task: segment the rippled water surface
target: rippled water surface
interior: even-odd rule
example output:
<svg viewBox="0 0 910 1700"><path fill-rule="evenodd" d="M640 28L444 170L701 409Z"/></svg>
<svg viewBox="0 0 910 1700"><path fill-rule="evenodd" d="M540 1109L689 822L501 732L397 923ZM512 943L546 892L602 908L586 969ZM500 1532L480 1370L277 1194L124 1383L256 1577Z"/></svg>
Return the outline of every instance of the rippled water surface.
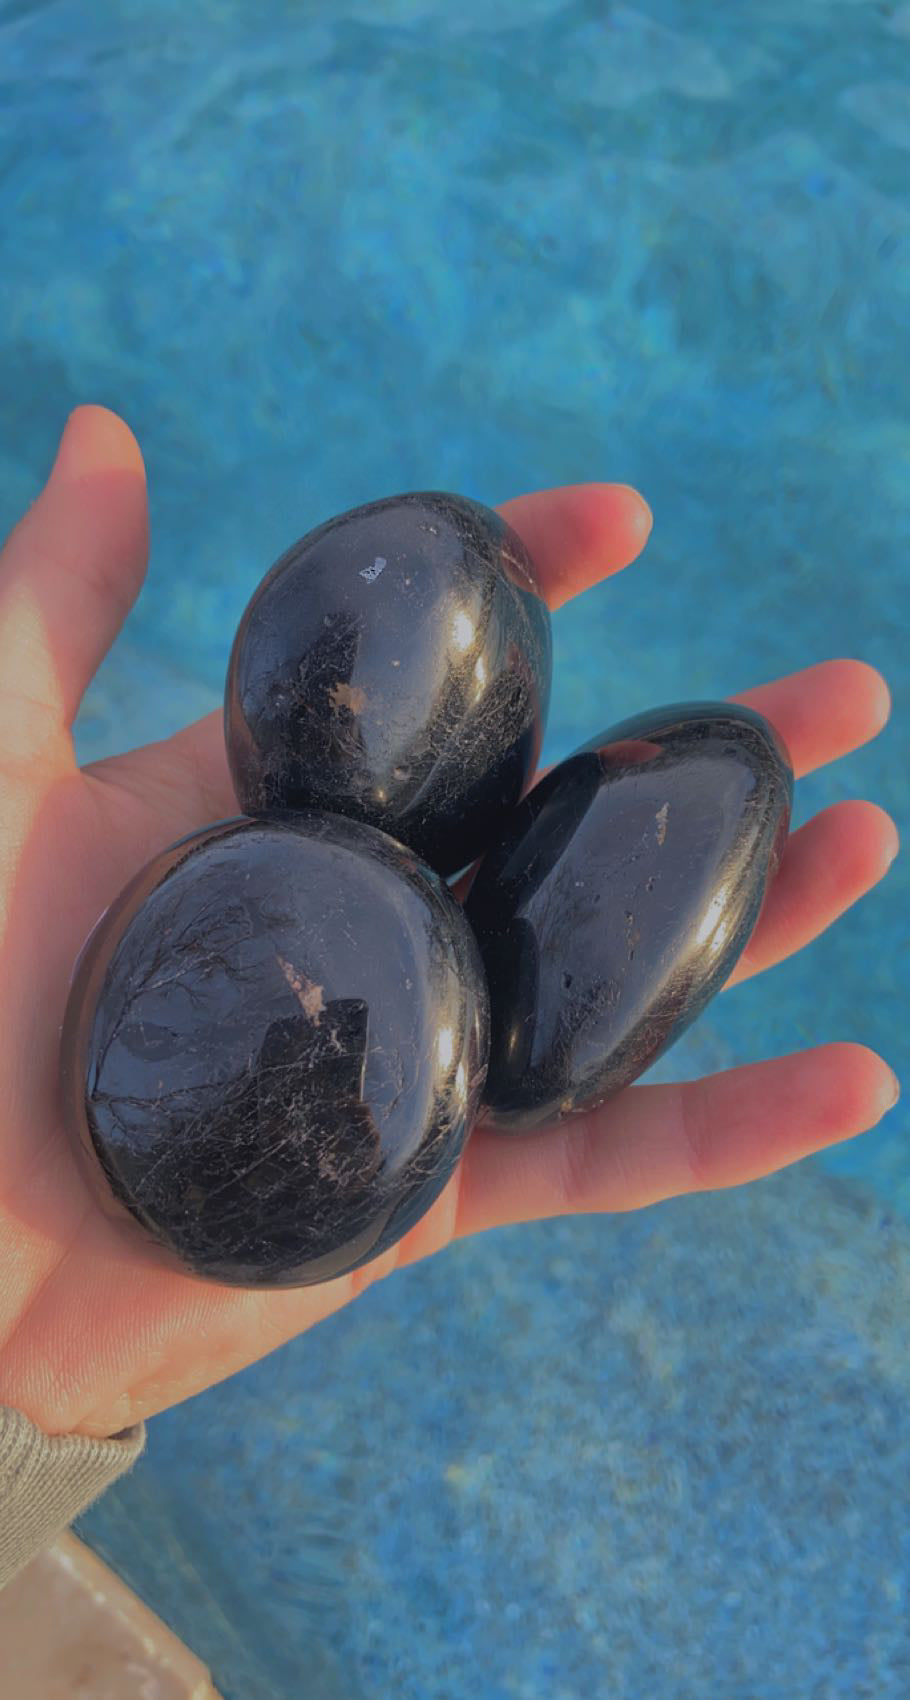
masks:
<svg viewBox="0 0 910 1700"><path fill-rule="evenodd" d="M649 0L641 7L547 0L272 3L0 0L0 524L32 497L68 408L89 398L120 408L140 435L149 465L154 527L153 567L136 615L85 707L79 738L87 756L163 732L216 701L233 626L255 581L288 541L341 507L407 487L452 487L491 502L534 486L611 477L638 482L655 511L655 532L643 563L559 615L551 755L649 702L725 694L831 655L858 654L886 669L896 717L877 745L801 785L797 819L847 795L875 795L906 823L910 381L910 6L859 0ZM390 1283L310 1338L154 1425L148 1459L86 1519L85 1530L212 1661L229 1700L368 1695L699 1700L906 1696L910 1686L906 1517L910 1190L905 1110L868 1138L748 1193L668 1205L639 1218L564 1223L490 1237ZM871 1043L907 1072L908 880L899 861L885 888L799 958L716 1005L659 1071L667 1078L844 1036Z"/></svg>

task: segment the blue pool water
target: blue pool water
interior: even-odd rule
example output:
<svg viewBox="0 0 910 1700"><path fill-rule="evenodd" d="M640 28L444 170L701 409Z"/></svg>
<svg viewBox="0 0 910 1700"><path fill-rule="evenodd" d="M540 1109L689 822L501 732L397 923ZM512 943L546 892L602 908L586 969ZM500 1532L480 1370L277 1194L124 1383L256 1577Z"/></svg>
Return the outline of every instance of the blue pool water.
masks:
<svg viewBox="0 0 910 1700"><path fill-rule="evenodd" d="M333 511L401 488L450 487L491 502L535 486L611 477L638 483L656 513L644 562L559 615L550 755L648 703L728 693L832 655L857 654L885 669L895 694L894 722L875 745L799 786L797 820L844 796L877 796L907 829L910 461L910 5L854 0L642 0L638 8L588 0L310 0L94 1L0 0L0 525L32 498L69 407L96 399L122 410L140 436L150 469L153 565L138 611L87 702L78 737L87 758L170 729L216 702L232 629L253 585L281 547ZM817 1700L910 1693L910 1567L905 1486L910 1477L910 1163L903 1107L870 1136L757 1187L619 1219L553 1224L487 1236L386 1285L309 1337L153 1425L147 1459L83 1521L83 1532L210 1661L228 1700L380 1696L640 1700ZM659 1070L690 1074L839 1037L871 1043L907 1076L908 913L906 856L880 891L801 957L717 1003Z"/></svg>

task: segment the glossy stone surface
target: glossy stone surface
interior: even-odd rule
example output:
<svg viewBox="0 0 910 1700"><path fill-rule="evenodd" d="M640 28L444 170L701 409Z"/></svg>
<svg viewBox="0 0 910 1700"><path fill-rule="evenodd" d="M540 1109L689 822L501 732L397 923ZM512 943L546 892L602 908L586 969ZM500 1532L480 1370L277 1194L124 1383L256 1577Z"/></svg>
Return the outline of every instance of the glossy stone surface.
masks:
<svg viewBox="0 0 910 1700"><path fill-rule="evenodd" d="M549 611L540 596L533 564L518 535L491 510L455 495L414 492L343 513L303 538L277 562L253 595L236 633L226 680L224 733L239 806L249 814L310 805L370 822L407 844L439 872L451 875L480 855L522 793L538 761L549 700L552 667Z"/></svg>
<svg viewBox="0 0 910 1700"><path fill-rule="evenodd" d="M375 829L337 817L303 814L277 822L242 820L216 824L168 849L145 868L101 919L77 964L64 1026L63 1081L67 1115L103 1201L116 1213L128 1210L185 1270L200 1276L240 1285L300 1285L330 1278L366 1262L401 1237L436 1199L457 1162L480 1097L488 1050L488 1002L476 946L460 907L435 875Z"/></svg>
<svg viewBox="0 0 910 1700"><path fill-rule="evenodd" d="M483 1115L485 1120L517 1132L593 1106L625 1088L677 1039L724 983L749 940L787 836L793 785L789 758L779 737L762 717L736 704L694 703L660 708L625 721L589 743L549 773L515 811L505 832L485 857L466 904L487 970L492 1012L491 1052Z"/></svg>

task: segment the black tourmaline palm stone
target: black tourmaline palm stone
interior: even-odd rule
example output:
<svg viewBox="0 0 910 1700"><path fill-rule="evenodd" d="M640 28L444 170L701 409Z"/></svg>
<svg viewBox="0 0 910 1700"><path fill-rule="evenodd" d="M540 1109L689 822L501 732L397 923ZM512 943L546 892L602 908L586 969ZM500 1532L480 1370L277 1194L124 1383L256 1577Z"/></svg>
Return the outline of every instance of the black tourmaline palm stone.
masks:
<svg viewBox="0 0 910 1700"><path fill-rule="evenodd" d="M76 970L64 1026L63 1073L66 1108L102 1198L117 1215L125 1207L186 1272L221 1282L253 1286L305 1285L350 1271L394 1243L431 1205L455 1167L479 1101L488 1053L488 1005L477 949L462 911L439 878L376 829L338 817L301 813L279 821L235 820L211 826L163 852L126 888L91 935Z"/></svg>
<svg viewBox="0 0 910 1700"><path fill-rule="evenodd" d="M656 709L613 727L550 772L525 799L483 862L466 905L485 959L493 1029L483 1118L506 1130L521 1131L592 1107L627 1086L679 1037L724 983L748 942L787 838L793 775L782 741L763 718L740 705L697 703Z"/></svg>
<svg viewBox="0 0 910 1700"><path fill-rule="evenodd" d="M241 620L229 662L225 698L225 731L229 762L240 806L248 815L311 806L369 822L408 845L439 873L451 875L480 855L522 793L537 763L549 700L552 667L550 619L529 555L517 534L490 509L455 495L417 493L389 498L343 514L308 534L279 560L256 590Z"/></svg>

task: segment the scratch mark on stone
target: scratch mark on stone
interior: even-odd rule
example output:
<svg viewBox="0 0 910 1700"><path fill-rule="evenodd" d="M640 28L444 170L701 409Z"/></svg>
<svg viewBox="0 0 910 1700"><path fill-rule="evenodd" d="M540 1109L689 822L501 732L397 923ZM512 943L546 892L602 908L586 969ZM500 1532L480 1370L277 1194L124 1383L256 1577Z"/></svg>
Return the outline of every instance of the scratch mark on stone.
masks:
<svg viewBox="0 0 910 1700"><path fill-rule="evenodd" d="M666 836L669 804L666 801L657 812L655 818L658 826L657 841L659 846L663 846Z"/></svg>

